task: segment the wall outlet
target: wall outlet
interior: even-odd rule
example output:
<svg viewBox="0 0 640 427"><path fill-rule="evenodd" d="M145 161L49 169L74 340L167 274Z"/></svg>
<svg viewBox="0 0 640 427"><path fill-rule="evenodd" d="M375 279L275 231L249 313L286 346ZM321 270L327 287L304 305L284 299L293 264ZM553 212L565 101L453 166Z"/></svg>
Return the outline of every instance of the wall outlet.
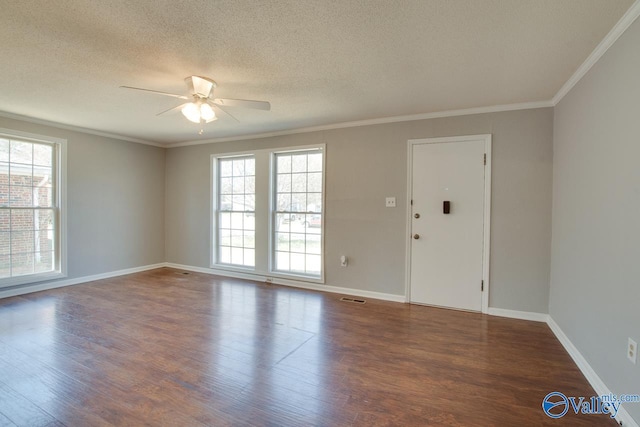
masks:
<svg viewBox="0 0 640 427"><path fill-rule="evenodd" d="M634 340L629 337L628 339L627 356L630 361L634 364L636 364L637 358L637 344Z"/></svg>
<svg viewBox="0 0 640 427"><path fill-rule="evenodd" d="M341 267L347 267L348 263L348 258L344 255L343 255L340 257Z"/></svg>
<svg viewBox="0 0 640 427"><path fill-rule="evenodd" d="M386 203L385 205L387 208L396 207L396 198L394 197L386 197Z"/></svg>

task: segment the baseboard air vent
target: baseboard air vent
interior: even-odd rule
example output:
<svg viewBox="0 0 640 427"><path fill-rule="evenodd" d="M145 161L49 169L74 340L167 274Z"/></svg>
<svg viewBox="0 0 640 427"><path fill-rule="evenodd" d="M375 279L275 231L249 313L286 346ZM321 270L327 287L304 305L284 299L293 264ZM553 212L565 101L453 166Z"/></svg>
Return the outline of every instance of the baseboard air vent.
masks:
<svg viewBox="0 0 640 427"><path fill-rule="evenodd" d="M365 304L366 302L366 300L359 299L355 299L350 297L342 297L341 299L340 297L340 301L356 303L361 304Z"/></svg>

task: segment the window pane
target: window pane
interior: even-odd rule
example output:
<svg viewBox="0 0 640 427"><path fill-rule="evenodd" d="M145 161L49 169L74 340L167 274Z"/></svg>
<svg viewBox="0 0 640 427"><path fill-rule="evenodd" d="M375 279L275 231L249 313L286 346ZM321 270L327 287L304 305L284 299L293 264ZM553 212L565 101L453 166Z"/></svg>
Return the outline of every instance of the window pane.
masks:
<svg viewBox="0 0 640 427"><path fill-rule="evenodd" d="M33 207L33 194L32 187L12 186L10 188L10 206L15 207Z"/></svg>
<svg viewBox="0 0 640 427"><path fill-rule="evenodd" d="M244 194L244 177L235 177L231 179L233 180L232 188L233 194Z"/></svg>
<svg viewBox="0 0 640 427"><path fill-rule="evenodd" d="M290 231L291 227L291 215L289 214L277 214L276 217L275 231L279 231L286 232Z"/></svg>
<svg viewBox="0 0 640 427"><path fill-rule="evenodd" d="M244 234L243 247L245 248L254 249L255 247L255 232L251 231L245 231Z"/></svg>
<svg viewBox="0 0 640 427"><path fill-rule="evenodd" d="M291 233L290 238L290 239L291 252L305 253L305 234L295 233Z"/></svg>
<svg viewBox="0 0 640 427"><path fill-rule="evenodd" d="M54 230L54 210L44 210L40 209L34 211L34 224L36 230Z"/></svg>
<svg viewBox="0 0 640 427"><path fill-rule="evenodd" d="M34 144L33 147L34 148L33 155L33 164L43 166L52 166L53 152L53 147L49 145L38 144Z"/></svg>
<svg viewBox="0 0 640 427"><path fill-rule="evenodd" d="M250 176L254 176L255 174L255 159L253 158L249 158L245 159L245 175Z"/></svg>
<svg viewBox="0 0 640 427"><path fill-rule="evenodd" d="M232 176L232 162L230 161L220 160L219 165L220 165L219 172L220 170L219 176L222 177L228 177Z"/></svg>
<svg viewBox="0 0 640 427"><path fill-rule="evenodd" d="M255 250L253 249L244 249L244 257L243 262L245 266L249 266L254 267L255 265Z"/></svg>
<svg viewBox="0 0 640 427"><path fill-rule="evenodd" d="M33 166L33 186L38 187L52 187L52 169L49 167L37 166Z"/></svg>
<svg viewBox="0 0 640 427"><path fill-rule="evenodd" d="M292 156L291 165L292 163L292 172L306 172L307 170L307 166L306 168L307 162L307 154L297 154Z"/></svg>
<svg viewBox="0 0 640 427"><path fill-rule="evenodd" d="M307 152L298 152L294 154L280 153L276 154L276 181L274 199L275 210L273 214L275 218L273 245L272 249L275 255L273 268L277 271L281 271L317 277L321 275L322 257L322 184L323 180L322 165L322 152L314 150ZM307 212L317 212L317 214L307 214Z"/></svg>
<svg viewBox="0 0 640 427"><path fill-rule="evenodd" d="M232 247L231 250L231 264L240 265L244 265L243 249L242 248Z"/></svg>
<svg viewBox="0 0 640 427"><path fill-rule="evenodd" d="M278 194L277 197L277 211L284 212L288 212L292 210L291 205L291 193L285 193L283 194Z"/></svg>
<svg viewBox="0 0 640 427"><path fill-rule="evenodd" d="M11 253L14 254L25 253L29 252L30 253L34 252L34 231L12 231L10 236L11 240Z"/></svg>
<svg viewBox="0 0 640 427"><path fill-rule="evenodd" d="M6 256L10 255L10 241L11 241L9 232L0 232L0 255L2 256Z"/></svg>
<svg viewBox="0 0 640 427"><path fill-rule="evenodd" d="M220 229L219 232L219 244L222 246L231 246L231 230L224 229Z"/></svg>
<svg viewBox="0 0 640 427"><path fill-rule="evenodd" d="M277 177L277 191L280 192L290 192L291 190L291 175L289 174L278 174Z"/></svg>
<svg viewBox="0 0 640 427"><path fill-rule="evenodd" d="M0 255L0 278L4 278L12 276L11 275L11 260L9 255Z"/></svg>
<svg viewBox="0 0 640 427"><path fill-rule="evenodd" d="M255 230L255 214L253 213L245 213L244 224L244 230Z"/></svg>
<svg viewBox="0 0 640 427"><path fill-rule="evenodd" d="M11 259L11 264L12 276L16 276L30 274L34 273L34 253L20 253L18 254L12 254Z"/></svg>
<svg viewBox="0 0 640 427"><path fill-rule="evenodd" d="M231 194L233 193L232 188L232 178L221 178L220 181L220 194Z"/></svg>
<svg viewBox="0 0 640 427"><path fill-rule="evenodd" d="M276 270L285 271L290 270L289 256L289 252L276 252Z"/></svg>
<svg viewBox="0 0 640 427"><path fill-rule="evenodd" d="M295 193L290 197L292 197L291 202L291 211L294 212L306 212L307 198L307 197L306 193Z"/></svg>
<svg viewBox="0 0 640 427"><path fill-rule="evenodd" d="M231 246L234 247L243 247L243 234L242 230L231 230Z"/></svg>
<svg viewBox="0 0 640 427"><path fill-rule="evenodd" d="M239 212L235 212L231 214L231 228L234 229L243 229L243 213Z"/></svg>
<svg viewBox="0 0 640 427"><path fill-rule="evenodd" d="M251 157L228 159L218 159L218 174L215 178L218 184L219 191L217 205L220 215L216 231L218 236L217 245L218 258L217 263L251 267L255 265L255 175L255 160Z"/></svg>
<svg viewBox="0 0 640 427"><path fill-rule="evenodd" d="M304 254L296 253L290 253L290 271L294 272L303 273L305 272L305 256Z"/></svg>
<svg viewBox="0 0 640 427"><path fill-rule="evenodd" d="M230 264L231 262L231 248L229 247L221 247L219 248L220 252L220 255L219 262L225 264Z"/></svg>
<svg viewBox="0 0 640 427"><path fill-rule="evenodd" d="M10 195L9 190L9 186L7 185L0 185L0 207L5 207L9 206Z"/></svg>
<svg viewBox="0 0 640 427"><path fill-rule="evenodd" d="M322 171L322 154L320 153L317 153L313 154L309 154L308 157L308 172Z"/></svg>
<svg viewBox="0 0 640 427"><path fill-rule="evenodd" d="M245 196L243 195L233 195L232 198L233 201L232 206L232 210L235 211L244 211L245 209Z"/></svg>
<svg viewBox="0 0 640 427"><path fill-rule="evenodd" d="M34 242L34 251L54 251L54 235L53 230L38 230L34 232L35 241Z"/></svg>
<svg viewBox="0 0 640 427"><path fill-rule="evenodd" d="M232 210L233 204L233 196L231 195L220 195L220 201L219 210L222 211L228 211Z"/></svg>
<svg viewBox="0 0 640 427"><path fill-rule="evenodd" d="M321 192L322 190L322 173L312 173L308 174L308 184L307 191L312 192Z"/></svg>
<svg viewBox="0 0 640 427"><path fill-rule="evenodd" d="M278 173L290 173L291 171L291 156L285 155L279 155L277 159L277 165Z"/></svg>
<svg viewBox="0 0 640 427"><path fill-rule="evenodd" d="M222 229L223 228L229 229L231 226L231 213L226 213L222 212L224 213L220 213L220 218L219 225Z"/></svg>
<svg viewBox="0 0 640 427"><path fill-rule="evenodd" d="M307 196L307 211L310 212L316 212L320 213L322 210L322 193L308 193Z"/></svg>
<svg viewBox="0 0 640 427"><path fill-rule="evenodd" d="M289 243L290 241L289 233L276 233L276 250L281 251L289 251L290 249Z"/></svg>
<svg viewBox="0 0 640 427"><path fill-rule="evenodd" d="M291 174L292 179L291 177L292 185L291 183L292 191L293 192L305 192L307 191L306 182L307 175L301 173Z"/></svg>
<svg viewBox="0 0 640 427"><path fill-rule="evenodd" d="M49 251L50 252L36 252L34 255L34 271L37 273L53 271L54 269L54 253Z"/></svg>
<svg viewBox="0 0 640 427"><path fill-rule="evenodd" d="M35 144L25 142L10 140L10 162L14 163L33 164L33 145Z"/></svg>
<svg viewBox="0 0 640 427"><path fill-rule="evenodd" d="M26 230L34 230L34 211L29 209L15 209L11 211L11 230L15 231Z"/></svg>
<svg viewBox="0 0 640 427"><path fill-rule="evenodd" d="M34 200L34 205L40 207L49 207L53 206L52 188L44 187L37 188L37 187L33 189L35 199Z"/></svg>
<svg viewBox="0 0 640 427"><path fill-rule="evenodd" d="M24 141L0 139L0 277L9 277L54 271L59 264L56 253L57 219L58 214L55 183L56 157L55 145L43 143L33 143Z"/></svg>
<svg viewBox="0 0 640 427"><path fill-rule="evenodd" d="M306 253L311 254L321 254L321 236L319 235L307 234L306 237Z"/></svg>
<svg viewBox="0 0 640 427"><path fill-rule="evenodd" d="M306 272L312 274L320 274L321 270L321 255L308 255L310 254L306 255Z"/></svg>
<svg viewBox="0 0 640 427"><path fill-rule="evenodd" d="M0 138L0 162L9 162L9 146L10 144L8 139Z"/></svg>
<svg viewBox="0 0 640 427"><path fill-rule="evenodd" d="M9 164L7 163L0 163L0 185L4 186L8 186L9 184Z"/></svg>
<svg viewBox="0 0 640 427"><path fill-rule="evenodd" d="M0 209L0 232L5 231L10 231L10 210L2 209Z"/></svg>

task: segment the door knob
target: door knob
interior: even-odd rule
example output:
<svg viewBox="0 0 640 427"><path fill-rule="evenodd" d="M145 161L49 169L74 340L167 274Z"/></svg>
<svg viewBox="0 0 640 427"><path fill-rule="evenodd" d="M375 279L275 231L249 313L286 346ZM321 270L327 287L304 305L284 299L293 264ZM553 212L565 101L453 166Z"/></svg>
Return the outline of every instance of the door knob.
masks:
<svg viewBox="0 0 640 427"><path fill-rule="evenodd" d="M418 234L414 234L413 237L414 239L418 240L420 237L420 235Z"/></svg>
<svg viewBox="0 0 640 427"><path fill-rule="evenodd" d="M414 216L414 218L418 219L419 217L420 219L420 214L419 213L415 213Z"/></svg>

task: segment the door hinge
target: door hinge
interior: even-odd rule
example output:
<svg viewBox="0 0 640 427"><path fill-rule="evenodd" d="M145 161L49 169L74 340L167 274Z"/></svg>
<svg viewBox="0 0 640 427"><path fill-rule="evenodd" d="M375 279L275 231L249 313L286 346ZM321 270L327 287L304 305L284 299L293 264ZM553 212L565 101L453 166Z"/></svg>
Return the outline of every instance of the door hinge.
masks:
<svg viewBox="0 0 640 427"><path fill-rule="evenodd" d="M485 291L484 290L484 280L481 280L481 292Z"/></svg>
<svg viewBox="0 0 640 427"><path fill-rule="evenodd" d="M484 165L488 164L487 163L487 156L485 152L484 157Z"/></svg>

